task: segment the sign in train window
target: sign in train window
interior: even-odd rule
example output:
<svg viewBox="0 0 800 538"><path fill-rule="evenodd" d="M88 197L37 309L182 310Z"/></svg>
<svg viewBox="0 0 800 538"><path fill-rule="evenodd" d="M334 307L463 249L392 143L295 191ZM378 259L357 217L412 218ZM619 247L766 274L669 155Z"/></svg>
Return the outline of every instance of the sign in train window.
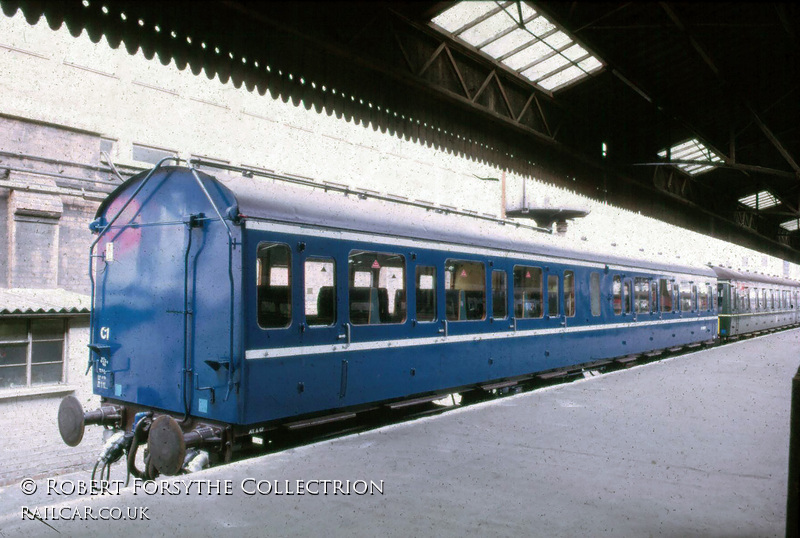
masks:
<svg viewBox="0 0 800 538"><path fill-rule="evenodd" d="M483 320L486 315L486 279L484 263L479 262L449 259L445 263L445 281L446 319L450 321L473 320Z"/></svg>
<svg viewBox="0 0 800 538"><path fill-rule="evenodd" d="M257 315L258 323L261 328L279 328L288 327L291 321L291 254L288 245L279 243L263 242L258 245L257 254Z"/></svg>
<svg viewBox="0 0 800 538"><path fill-rule="evenodd" d="M399 323L405 322L406 315L405 257L399 254L354 250L348 256L349 274L349 306L350 322L356 325Z"/></svg>

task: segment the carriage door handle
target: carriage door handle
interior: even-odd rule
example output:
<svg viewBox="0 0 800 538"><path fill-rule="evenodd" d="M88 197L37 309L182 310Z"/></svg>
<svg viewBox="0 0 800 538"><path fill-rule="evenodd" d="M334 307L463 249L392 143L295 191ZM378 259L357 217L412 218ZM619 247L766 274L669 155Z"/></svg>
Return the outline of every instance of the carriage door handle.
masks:
<svg viewBox="0 0 800 538"><path fill-rule="evenodd" d="M351 325L349 322L343 324L345 328L345 334L342 334L338 335L338 339L343 340L341 339L346 339L346 343L349 344L351 343Z"/></svg>
<svg viewBox="0 0 800 538"><path fill-rule="evenodd" d="M517 319L516 317L512 317L511 320L512 324L508 327L514 330L515 333L517 330Z"/></svg>
<svg viewBox="0 0 800 538"><path fill-rule="evenodd" d="M437 332L444 334L445 337L449 336L448 335L448 322L447 320L443 320L442 323L443 323L443 327L439 329L439 331Z"/></svg>

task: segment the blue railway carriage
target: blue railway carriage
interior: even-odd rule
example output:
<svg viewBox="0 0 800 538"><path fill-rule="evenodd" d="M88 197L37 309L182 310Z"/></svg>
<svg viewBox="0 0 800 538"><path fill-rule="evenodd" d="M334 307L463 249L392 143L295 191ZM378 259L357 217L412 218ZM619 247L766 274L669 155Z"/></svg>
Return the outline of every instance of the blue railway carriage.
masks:
<svg viewBox="0 0 800 538"><path fill-rule="evenodd" d="M91 227L98 235L92 254L94 282L90 364L94 390L102 398L103 408L85 414L77 402L65 400L58 416L62 435L69 444L80 442L85 423L113 424L134 435L132 453L140 443L148 442L150 466L165 475L179 472L187 448L201 444L228 457L239 439L274 428L351 416L354 411L494 386L508 386L539 373L658 350L712 341L717 337L716 274L709 269L571 251L560 246L558 238L509 221L400 203L319 184L294 185L268 177L218 175L218 179L192 168L162 166L128 179L103 202Z"/></svg>
<svg viewBox="0 0 800 538"><path fill-rule="evenodd" d="M713 267L718 279L717 285L719 309L719 335L723 338L735 337L746 334L781 328L798 324L797 304L800 287L796 281L780 278L748 273L743 273L720 267Z"/></svg>

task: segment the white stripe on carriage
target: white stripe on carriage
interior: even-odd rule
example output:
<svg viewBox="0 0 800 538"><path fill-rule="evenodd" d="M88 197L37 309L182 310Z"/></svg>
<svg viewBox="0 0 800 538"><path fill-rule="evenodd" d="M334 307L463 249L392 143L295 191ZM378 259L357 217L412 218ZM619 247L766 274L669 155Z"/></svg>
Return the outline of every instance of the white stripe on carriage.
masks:
<svg viewBox="0 0 800 538"><path fill-rule="evenodd" d="M356 342L348 344L329 344L310 346L302 346L267 349L252 349L245 352L245 359L254 359L275 358L383 349L399 348L438 344L444 344L513 338L584 332L598 330L625 329L637 327L707 321L717 321L716 315L707 317L691 317L668 320L659 320L570 327L561 327L555 328L485 333L402 339ZM713 329L712 334L717 334Z"/></svg>

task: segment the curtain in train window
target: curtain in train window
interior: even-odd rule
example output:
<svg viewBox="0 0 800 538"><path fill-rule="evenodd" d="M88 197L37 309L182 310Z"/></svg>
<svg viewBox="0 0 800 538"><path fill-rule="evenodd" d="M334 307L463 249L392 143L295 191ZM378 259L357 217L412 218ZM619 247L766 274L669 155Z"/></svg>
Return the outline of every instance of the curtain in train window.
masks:
<svg viewBox="0 0 800 538"><path fill-rule="evenodd" d="M403 323L406 317L405 274L405 257L399 254L354 250L348 256L349 274L349 306L350 322L356 325L397 323Z"/></svg>
<svg viewBox="0 0 800 538"><path fill-rule="evenodd" d="M590 307L592 316L600 316L601 312L600 297L600 277L599 273L593 272L590 275Z"/></svg>
<svg viewBox="0 0 800 538"><path fill-rule="evenodd" d="M615 315L621 315L623 306L622 295L622 282L620 276L614 276L612 286L612 302Z"/></svg>
<svg viewBox="0 0 800 538"><path fill-rule="evenodd" d="M496 319L503 319L507 318L508 312L507 276L505 271L495 270L492 273L492 303L493 311L492 316Z"/></svg>
<svg viewBox="0 0 800 538"><path fill-rule="evenodd" d="M551 317L557 317L559 314L559 301L558 303L559 295L558 291L559 285L559 277L556 275L548 275L547 283L548 287L548 315Z"/></svg>
<svg viewBox="0 0 800 538"><path fill-rule="evenodd" d="M650 313L650 283L649 279L643 278L635 278L634 283L634 287L636 311L638 313Z"/></svg>
<svg viewBox="0 0 800 538"><path fill-rule="evenodd" d="M309 326L332 326L336 319L335 261L331 258L308 257L305 263L305 280L304 285L306 289L305 299L306 321Z"/></svg>
<svg viewBox="0 0 800 538"><path fill-rule="evenodd" d="M543 307L542 300L543 296L542 285L542 268L525 266L514 266L513 273L514 309L514 314L516 318L541 318L543 315Z"/></svg>
<svg viewBox="0 0 800 538"><path fill-rule="evenodd" d="M697 287L696 285L692 285L692 309L693 311L697 311Z"/></svg>
<svg viewBox="0 0 800 538"><path fill-rule="evenodd" d="M478 262L449 259L445 261L445 282L446 316L448 321L473 320L480 320L485 318L486 308L486 289L485 268L483 263Z"/></svg>
<svg viewBox="0 0 800 538"><path fill-rule="evenodd" d="M575 288L575 279L573 271L564 271L564 309L566 318L575 316L576 311Z"/></svg>
<svg viewBox="0 0 800 538"><path fill-rule="evenodd" d="M287 244L262 242L258 245L257 254L257 313L258 323L261 328L279 328L288 327L291 321L291 253Z"/></svg>
<svg viewBox="0 0 800 538"><path fill-rule="evenodd" d="M436 305L436 272L435 267L429 266L417 266L415 279L416 293L416 321L425 322L435 321L437 316Z"/></svg>

